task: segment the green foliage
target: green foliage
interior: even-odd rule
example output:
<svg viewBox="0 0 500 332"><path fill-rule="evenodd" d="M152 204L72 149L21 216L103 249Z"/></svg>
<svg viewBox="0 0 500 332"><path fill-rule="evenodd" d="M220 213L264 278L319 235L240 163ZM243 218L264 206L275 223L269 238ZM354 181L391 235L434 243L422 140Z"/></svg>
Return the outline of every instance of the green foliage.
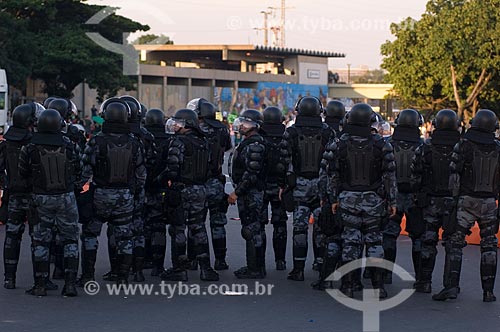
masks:
<svg viewBox="0 0 500 332"><path fill-rule="evenodd" d="M100 97L114 93L121 88L131 88L133 81L122 73L122 55L113 53L99 46L86 36L85 32L98 32L105 38L120 45L123 41L123 33L148 30L148 26L114 14L109 16L97 25L85 24L87 20L106 7L95 5L89 5L82 1L72 0L3 0L0 12L0 58L0 67L7 69L10 81L16 86L23 89L27 77L44 80L45 92L51 95L70 97L74 88L79 84L85 81L93 88L97 89Z"/></svg>
<svg viewBox="0 0 500 332"><path fill-rule="evenodd" d="M389 80L395 84L395 90L406 106L413 106L433 110L453 106L461 115L468 116L478 108L488 105L498 105L499 99L498 89L499 81L498 70L500 66L500 45L499 41L500 31L500 0L433 0L428 2L426 11L418 21L409 18L400 23L391 25L391 32L397 38L393 41L387 41L381 48L381 53L385 56L382 67L389 71Z"/></svg>
<svg viewBox="0 0 500 332"><path fill-rule="evenodd" d="M384 70L380 70L376 69L378 70L371 70L360 76L353 77L352 79L353 83L368 84L376 84L389 83L389 82L386 77L386 73Z"/></svg>
<svg viewBox="0 0 500 332"><path fill-rule="evenodd" d="M131 43L135 45L146 44L159 45L174 44L174 42L169 37L162 34L160 35L150 34L146 34L139 37Z"/></svg>

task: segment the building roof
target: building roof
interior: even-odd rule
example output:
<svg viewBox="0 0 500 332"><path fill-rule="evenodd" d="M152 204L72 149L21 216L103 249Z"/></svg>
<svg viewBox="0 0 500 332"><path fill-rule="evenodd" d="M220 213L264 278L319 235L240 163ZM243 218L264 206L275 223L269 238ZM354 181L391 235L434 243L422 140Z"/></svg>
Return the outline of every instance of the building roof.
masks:
<svg viewBox="0 0 500 332"><path fill-rule="evenodd" d="M152 52L162 52L174 53L178 52L189 53L197 53L195 54L218 52L239 52L252 53L255 55L272 55L278 57L284 57L298 55L302 55L316 57L331 57L340 58L345 57L344 53L293 48L286 48L270 46L254 45L249 44L235 45L178 45L174 44L160 45L140 44L142 45L134 45L136 50Z"/></svg>

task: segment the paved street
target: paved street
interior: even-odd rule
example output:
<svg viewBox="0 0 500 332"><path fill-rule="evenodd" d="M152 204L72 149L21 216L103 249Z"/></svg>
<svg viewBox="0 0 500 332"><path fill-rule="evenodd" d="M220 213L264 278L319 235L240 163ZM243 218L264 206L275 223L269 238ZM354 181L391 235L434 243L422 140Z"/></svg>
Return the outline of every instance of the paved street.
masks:
<svg viewBox="0 0 500 332"><path fill-rule="evenodd" d="M62 298L57 290L45 298L35 298L23 293L32 283L28 238L25 234L18 280L18 289L10 291L0 288L0 332L33 331L140 331L256 331L362 331L362 314L339 304L326 293L312 290L309 285L317 276L311 269L311 258L307 261L306 282L294 282L286 280L286 271L275 271L272 250L268 250L267 258L268 276L262 283L274 284L271 296L178 296L168 299L164 296L110 296L101 292L95 296L90 296L81 291L78 298ZM381 331L497 331L500 327L500 302L489 304L483 303L479 275L479 246L466 247L462 283L462 292L458 300L446 303L433 302L429 295L415 294L402 305L381 314ZM231 272L244 264L244 244L240 237L239 221L230 220L228 227L229 255L228 260L231 270L222 272L220 283L240 283ZM411 272L410 251L410 242L408 238L400 237L398 263ZM101 246L97 266L98 282L101 275L107 271L108 263L105 247L105 237L101 236ZM435 290L440 288L441 280L443 248L441 246L434 280ZM390 297L408 284L396 279L394 284L388 287ZM197 272L190 272L190 284L199 281ZM150 277L147 269L147 282L158 284L161 279ZM6 226L0 226L0 240L3 244ZM228 217L236 217L236 209L232 206ZM272 246L270 240L272 234L268 228L268 249ZM291 265L291 250L286 261ZM57 282L62 288L62 281Z"/></svg>

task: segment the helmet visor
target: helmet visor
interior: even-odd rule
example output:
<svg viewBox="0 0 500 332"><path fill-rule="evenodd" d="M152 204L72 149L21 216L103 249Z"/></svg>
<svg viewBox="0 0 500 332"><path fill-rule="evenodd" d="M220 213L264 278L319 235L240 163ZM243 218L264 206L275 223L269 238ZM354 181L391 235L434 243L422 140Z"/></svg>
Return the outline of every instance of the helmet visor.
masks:
<svg viewBox="0 0 500 332"><path fill-rule="evenodd" d="M238 117L235 121L233 125L234 126L238 128L238 131L240 128L248 130L259 127L258 126L258 123L255 121L249 118L245 117Z"/></svg>
<svg viewBox="0 0 500 332"><path fill-rule="evenodd" d="M186 124L184 119L180 119L171 118L166 121L165 129L166 133L170 134L174 134L179 130L186 127L185 126Z"/></svg>

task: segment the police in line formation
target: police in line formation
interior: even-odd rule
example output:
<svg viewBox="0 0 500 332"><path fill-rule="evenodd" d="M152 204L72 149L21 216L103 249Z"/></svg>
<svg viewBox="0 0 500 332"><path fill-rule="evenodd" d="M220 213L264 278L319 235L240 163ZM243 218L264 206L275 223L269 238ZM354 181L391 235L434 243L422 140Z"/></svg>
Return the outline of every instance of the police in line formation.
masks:
<svg viewBox="0 0 500 332"><path fill-rule="evenodd" d="M77 296L77 287L95 279L95 266L102 224L106 223L110 269L102 278L119 284L144 281L144 269L151 268L151 275L170 281L188 281L188 270L200 270L200 281L219 281L217 270L226 270L226 215L229 204L237 204L241 225L241 235L246 245L246 265L233 272L238 279L260 279L266 276L266 226L270 220L276 270L286 270L287 212L293 212L293 264L288 280L303 281L308 250L309 220L315 218L312 229L313 267L320 275L311 287L322 290L334 286L326 279L336 268L365 256L374 262L395 261L402 218L406 216L406 229L411 239L416 292L430 293L440 228L445 249L444 289L431 298L441 301L458 298L464 240L476 220L480 226L481 243L480 273L485 303L497 300L493 292L497 265L498 199L500 180L500 146L495 136L499 121L492 111L479 109L465 133L460 132L460 122L454 110L441 110L434 118L432 136L424 142L419 132L424 119L415 109L402 110L398 116L393 135L387 139L377 133L377 116L368 104L355 104L347 114L341 101L330 101L324 109L318 97L304 97L296 102L296 123L285 129L281 109L270 106L262 112L250 109L242 112L233 125L244 138L231 154L229 168L233 191L226 194L226 177L222 171L225 153L233 148L228 128L216 118L216 107L203 98L194 99L167 120L162 109L149 109L129 95L105 100L101 107L102 131L87 142L80 129L68 122L76 108L70 100L49 97L44 105L33 103L18 106L13 113L13 122L0 145L0 170L3 176L3 206L9 207L4 248L5 288L14 290L22 236L26 220L30 233L34 283L28 294L43 296L58 286L51 281L50 265L52 256L56 265L51 279L64 279L63 296ZM376 266L364 269L363 278L369 279L381 298L388 297L384 285L392 283L392 272ZM348 298L363 289L361 270L356 270L342 276L340 289ZM164 270L167 247L167 229L170 238L171 268ZM212 266L209 237L205 223L208 215L211 243L215 260Z"/></svg>

